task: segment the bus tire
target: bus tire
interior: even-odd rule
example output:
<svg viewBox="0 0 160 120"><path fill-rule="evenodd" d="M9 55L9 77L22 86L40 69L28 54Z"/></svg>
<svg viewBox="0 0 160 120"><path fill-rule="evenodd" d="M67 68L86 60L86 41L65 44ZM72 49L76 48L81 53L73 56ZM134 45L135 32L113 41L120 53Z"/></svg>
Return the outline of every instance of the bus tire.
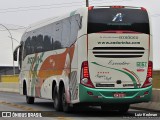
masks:
<svg viewBox="0 0 160 120"><path fill-rule="evenodd" d="M119 107L119 110L118 108L119 113L122 113L123 114L128 112L130 105L128 103L127 105L123 105Z"/></svg>
<svg viewBox="0 0 160 120"><path fill-rule="evenodd" d="M65 88L63 86L61 94L62 98L61 96L62 100L61 99L62 103L63 111L68 113L71 112L71 107L69 103L67 103L65 92Z"/></svg>
<svg viewBox="0 0 160 120"><path fill-rule="evenodd" d="M36 98L32 97L26 95L26 100L27 104L34 104L34 99Z"/></svg>
<svg viewBox="0 0 160 120"><path fill-rule="evenodd" d="M34 104L34 102L35 98L33 97L28 96L27 93L27 87L25 87L26 100L27 104Z"/></svg>
<svg viewBox="0 0 160 120"><path fill-rule="evenodd" d="M57 111L62 111L62 108L61 105L62 107L61 103L62 105L61 99L62 101L60 94L58 94L57 89L57 87L54 87L54 109Z"/></svg>
<svg viewBox="0 0 160 120"><path fill-rule="evenodd" d="M101 110L104 111L108 111L108 107L104 106L106 105L101 105Z"/></svg>

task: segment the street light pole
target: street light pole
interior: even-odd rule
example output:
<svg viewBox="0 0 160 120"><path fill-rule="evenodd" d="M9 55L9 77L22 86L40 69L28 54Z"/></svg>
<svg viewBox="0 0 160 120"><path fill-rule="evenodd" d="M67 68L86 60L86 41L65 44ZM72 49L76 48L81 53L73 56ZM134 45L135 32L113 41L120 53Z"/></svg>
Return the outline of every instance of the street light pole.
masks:
<svg viewBox="0 0 160 120"><path fill-rule="evenodd" d="M1 24L0 25L3 27L9 32L12 44L12 56L14 51L13 50L13 41L12 37L13 39L11 32L10 31L5 25ZM14 55L12 59L13 59L13 73L15 76L15 70L14 59Z"/></svg>
<svg viewBox="0 0 160 120"><path fill-rule="evenodd" d="M12 41L13 40L14 40L18 43L20 43L18 40L12 37ZM7 37L11 38L10 36Z"/></svg>

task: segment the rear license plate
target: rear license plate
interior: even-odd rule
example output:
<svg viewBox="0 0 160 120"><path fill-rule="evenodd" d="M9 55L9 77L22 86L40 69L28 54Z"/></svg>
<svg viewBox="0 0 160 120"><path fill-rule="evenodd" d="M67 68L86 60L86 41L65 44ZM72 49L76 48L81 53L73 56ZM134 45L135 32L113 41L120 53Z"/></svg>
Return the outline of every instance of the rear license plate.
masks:
<svg viewBox="0 0 160 120"><path fill-rule="evenodd" d="M114 93L113 97L114 96L116 98L122 98L126 96L126 94L124 93Z"/></svg>

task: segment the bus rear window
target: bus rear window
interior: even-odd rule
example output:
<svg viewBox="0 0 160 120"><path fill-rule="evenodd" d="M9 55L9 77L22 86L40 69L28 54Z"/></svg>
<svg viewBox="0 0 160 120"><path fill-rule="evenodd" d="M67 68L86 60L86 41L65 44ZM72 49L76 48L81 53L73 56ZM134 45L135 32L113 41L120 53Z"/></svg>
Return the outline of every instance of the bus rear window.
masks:
<svg viewBox="0 0 160 120"><path fill-rule="evenodd" d="M91 33L103 32L104 31L121 30L137 32L148 34L150 33L149 26L149 20L148 16L147 11L146 11L139 9L135 9L117 8L119 9L111 8L101 8L97 9L89 10L88 17L88 34Z"/></svg>

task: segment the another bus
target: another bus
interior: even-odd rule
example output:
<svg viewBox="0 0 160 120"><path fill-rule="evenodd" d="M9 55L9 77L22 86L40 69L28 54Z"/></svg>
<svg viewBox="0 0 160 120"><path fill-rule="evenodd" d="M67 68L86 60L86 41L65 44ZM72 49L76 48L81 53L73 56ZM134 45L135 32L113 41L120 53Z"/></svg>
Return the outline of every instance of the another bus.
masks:
<svg viewBox="0 0 160 120"><path fill-rule="evenodd" d="M146 9L142 7L112 6L90 6L92 7L87 7L76 10L66 15L59 17L49 19L30 26L28 28L22 37L20 45L14 52L14 58L16 62L18 56L20 72L19 78L20 94L25 95L28 104L33 104L35 98L42 98L49 99L54 101L54 108L58 111L63 111L67 112L71 110L71 108L77 105L94 106L101 106L102 110L117 110L121 112L127 112L129 108L130 104L150 101L152 92L152 70L153 66L152 59L152 36L150 28L150 21Z"/></svg>

